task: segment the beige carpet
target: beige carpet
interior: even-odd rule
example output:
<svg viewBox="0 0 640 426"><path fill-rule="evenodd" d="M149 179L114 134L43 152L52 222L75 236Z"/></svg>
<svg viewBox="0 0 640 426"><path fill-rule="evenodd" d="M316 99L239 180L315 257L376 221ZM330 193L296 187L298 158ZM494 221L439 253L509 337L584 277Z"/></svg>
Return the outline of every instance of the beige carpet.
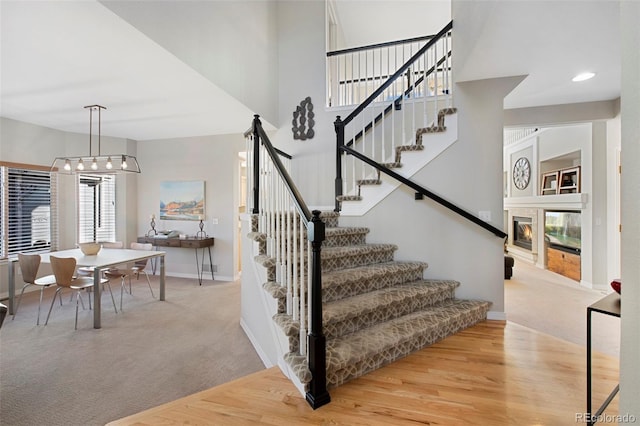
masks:
<svg viewBox="0 0 640 426"><path fill-rule="evenodd" d="M196 280L167 278L166 302L153 299L144 280L134 281L133 296L125 294L124 312L115 314L107 292L102 298L103 328L99 330L92 329L93 311L79 311L78 331L74 331L74 306L66 296L62 307L56 302L48 326L43 326L53 292L52 288L46 291L40 326L36 326L38 293L26 293L15 321L7 317L0 331L0 424L9 426L28 425L100 425L255 372L264 367L240 326L240 283L204 281L200 288ZM153 287L158 296L158 279L154 276ZM115 296L118 307L120 294L118 289ZM118 288L117 282L112 283L114 291Z"/></svg>
<svg viewBox="0 0 640 426"><path fill-rule="evenodd" d="M586 347L586 310L589 305L605 296L608 292L597 291L583 288L575 281L558 274L538 268L528 262L516 259L511 280L505 280L505 309L508 320L545 333ZM593 312L592 317L592 341L594 350L613 356L619 356L620 333L620 319Z"/></svg>

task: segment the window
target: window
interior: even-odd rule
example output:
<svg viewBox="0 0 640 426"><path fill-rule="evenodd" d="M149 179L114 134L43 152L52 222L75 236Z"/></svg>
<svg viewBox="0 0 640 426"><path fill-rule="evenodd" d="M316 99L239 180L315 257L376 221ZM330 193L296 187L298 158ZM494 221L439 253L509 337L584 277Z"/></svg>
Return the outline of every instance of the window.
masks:
<svg viewBox="0 0 640 426"><path fill-rule="evenodd" d="M25 165L18 167L0 166L1 193L0 197L1 201L0 206L1 211L0 220L0 259L22 252L42 252L57 248L57 228L56 189L57 183L55 175L38 168Z"/></svg>
<svg viewBox="0 0 640 426"><path fill-rule="evenodd" d="M78 182L78 242L105 241L115 241L115 175L79 175Z"/></svg>

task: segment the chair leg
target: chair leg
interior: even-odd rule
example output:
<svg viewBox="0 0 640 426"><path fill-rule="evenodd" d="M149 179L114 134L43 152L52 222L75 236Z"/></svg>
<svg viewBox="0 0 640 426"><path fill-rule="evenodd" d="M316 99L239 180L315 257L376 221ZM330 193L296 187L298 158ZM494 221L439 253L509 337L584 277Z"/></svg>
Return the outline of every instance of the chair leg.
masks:
<svg viewBox="0 0 640 426"><path fill-rule="evenodd" d="M22 297L26 287L27 287L32 284L28 283L25 283L27 284L23 285L22 290L19 297L16 307L13 314L12 320L16 318L15 317L16 315L21 302Z"/></svg>
<svg viewBox="0 0 640 426"><path fill-rule="evenodd" d="M145 276L153 298L155 298L153 291L148 274L144 271L141 271Z"/></svg>
<svg viewBox="0 0 640 426"><path fill-rule="evenodd" d="M123 296L125 288L125 278L123 275L121 278L121 291L120 308L121 312L123 311L122 304L123 300Z"/></svg>
<svg viewBox="0 0 640 426"><path fill-rule="evenodd" d="M80 290L77 290L77 294L76 296L80 295L79 299L84 311L86 309L84 303L83 299L80 294ZM72 296L71 301L72 299L74 294L73 290L71 294ZM89 294L89 300L90 302L91 297Z"/></svg>
<svg viewBox="0 0 640 426"><path fill-rule="evenodd" d="M75 322L74 329L77 330L78 311L79 305L80 294L80 290L79 289L76 293L76 307L75 318Z"/></svg>
<svg viewBox="0 0 640 426"><path fill-rule="evenodd" d="M43 293L45 288L45 286L42 286L40 292L40 296L38 310L37 321L37 325L39 325L40 314L41 310L41 306L43 297Z"/></svg>
<svg viewBox="0 0 640 426"><path fill-rule="evenodd" d="M62 288L63 287L58 287L60 288L57 288L53 298L52 301L47 317L46 321L45 322L45 327L48 323L48 321L56 298L59 294ZM60 294L60 298L62 297Z"/></svg>
<svg viewBox="0 0 640 426"><path fill-rule="evenodd" d="M117 314L118 312L116 307L115 300L113 296L112 290L109 282L107 282L103 284L103 291L104 289L104 284L106 284L107 285L110 292L111 297L114 308L115 313Z"/></svg>

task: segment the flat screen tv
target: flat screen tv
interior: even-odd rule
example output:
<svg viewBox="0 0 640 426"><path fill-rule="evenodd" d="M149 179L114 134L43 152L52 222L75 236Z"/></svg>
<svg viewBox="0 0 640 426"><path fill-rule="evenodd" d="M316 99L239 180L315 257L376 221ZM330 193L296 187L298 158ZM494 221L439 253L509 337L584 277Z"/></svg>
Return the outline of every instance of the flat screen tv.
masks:
<svg viewBox="0 0 640 426"><path fill-rule="evenodd" d="M581 213L574 211L545 211L545 239L551 247L572 252L580 253L581 247Z"/></svg>

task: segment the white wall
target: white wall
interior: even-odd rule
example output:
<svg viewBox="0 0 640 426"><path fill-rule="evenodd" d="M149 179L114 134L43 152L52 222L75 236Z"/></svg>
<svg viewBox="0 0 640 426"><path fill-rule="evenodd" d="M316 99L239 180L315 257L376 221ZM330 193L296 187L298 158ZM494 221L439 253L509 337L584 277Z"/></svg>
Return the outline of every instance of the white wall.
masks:
<svg viewBox="0 0 640 426"><path fill-rule="evenodd" d="M606 192L607 196L606 200L607 212L607 250L610 255L607 264L607 281L609 282L615 278L619 278L621 273L620 256L620 232L619 227L620 223L620 175L619 171L621 142L621 126L619 112L616 118L607 121L607 139L606 158L608 174Z"/></svg>
<svg viewBox="0 0 640 426"><path fill-rule="evenodd" d="M309 205L323 206L332 206L334 202L335 154L335 133L333 129L336 113L325 109L325 1L312 0L301 2L286 1L278 2L278 14L279 94L279 117L278 128L271 140L277 147L294 156L292 164L292 175L303 197ZM303 141L293 139L291 128L292 115L296 108L307 96L311 97L315 115L314 138Z"/></svg>
<svg viewBox="0 0 640 426"><path fill-rule="evenodd" d="M238 238L237 234L239 197L239 163L238 152L246 150L243 135L220 135L198 137L145 141L138 142L138 160L143 172L138 176L137 223L138 235L143 235L150 229L149 216L154 213L159 219L160 181L205 181L206 214L204 231L215 238L215 244L212 249L213 263L217 268L216 279L232 280L238 278ZM179 248L166 248L167 275L196 277L196 269L193 251ZM197 221L166 221L156 220L156 230L176 230L188 235L193 235L199 230ZM206 273L203 278L210 279L210 274ZM218 225L213 224L213 219L218 219Z"/></svg>
<svg viewBox="0 0 640 426"><path fill-rule="evenodd" d="M133 1L110 1L102 0L103 4L222 89L273 123L277 122L277 83L278 62L276 37L277 25L274 1L157 1L153 2ZM252 118L248 117L247 129Z"/></svg>
<svg viewBox="0 0 640 426"><path fill-rule="evenodd" d="M621 333L620 404L619 413L633 415L637 422L640 417L640 371L637 364L640 359L640 261L640 220L638 220L640 212L640 175L640 129L640 91L640 51L638 47L640 43L640 2L622 1L620 7L621 16L622 64L621 126L622 144L622 237L622 278L623 282L621 316L622 328Z"/></svg>

